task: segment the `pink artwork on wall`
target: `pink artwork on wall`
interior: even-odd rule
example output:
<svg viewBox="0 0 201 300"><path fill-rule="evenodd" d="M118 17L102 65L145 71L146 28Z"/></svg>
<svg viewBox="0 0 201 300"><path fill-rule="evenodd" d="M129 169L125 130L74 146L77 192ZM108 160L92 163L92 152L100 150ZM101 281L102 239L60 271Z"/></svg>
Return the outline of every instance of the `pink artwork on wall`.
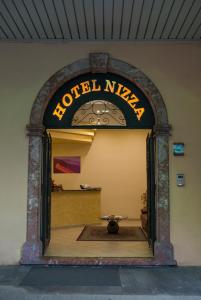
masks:
<svg viewBox="0 0 201 300"><path fill-rule="evenodd" d="M57 156L59 157L54 157L54 164L53 162L54 169L54 173L80 173L80 157L78 156L63 156L61 157Z"/></svg>

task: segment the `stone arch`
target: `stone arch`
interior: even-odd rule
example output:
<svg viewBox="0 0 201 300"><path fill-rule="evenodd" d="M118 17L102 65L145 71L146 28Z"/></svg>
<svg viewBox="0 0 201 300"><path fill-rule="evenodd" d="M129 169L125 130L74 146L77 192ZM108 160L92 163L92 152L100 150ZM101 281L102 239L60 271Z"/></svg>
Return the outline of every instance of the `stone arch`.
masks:
<svg viewBox="0 0 201 300"><path fill-rule="evenodd" d="M173 248L170 242L169 196L169 140L170 126L168 122L167 110L161 95L157 88L154 84L145 74L135 67L120 60L112 58L106 53L91 53L88 58L79 60L63 68L53 75L43 86L39 92L33 104L30 117L30 122L27 126L29 141L29 159L28 182L27 217L27 232L26 241L23 247L22 252L21 262L25 264L33 264L37 263L46 264L111 264L142 265L174 265ZM155 120L154 132L156 141L156 196L155 200L156 204L156 241L154 247L154 258L112 258L89 258L82 258L78 259L66 258L60 259L46 258L42 256L42 245L40 240L41 194L42 135L44 130L43 121L43 116L48 103L52 96L58 88L71 79L88 72L97 73L105 73L110 72L121 76L136 84L146 96L154 112Z"/></svg>

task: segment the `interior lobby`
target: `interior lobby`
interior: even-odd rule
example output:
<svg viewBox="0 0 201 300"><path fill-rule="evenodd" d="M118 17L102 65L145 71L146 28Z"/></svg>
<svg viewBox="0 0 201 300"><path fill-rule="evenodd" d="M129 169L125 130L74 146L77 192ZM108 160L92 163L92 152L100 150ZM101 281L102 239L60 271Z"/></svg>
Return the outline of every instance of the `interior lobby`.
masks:
<svg viewBox="0 0 201 300"><path fill-rule="evenodd" d="M77 129L55 130L48 130L52 138L52 178L54 185L52 192L51 207L51 238L50 243L45 252L45 256L84 257L97 257L101 256L110 257L149 257L153 255L152 250L148 244L147 237L146 227L143 228L141 222L142 209L147 207L146 198L147 181L146 160L146 138L150 130L117 129ZM143 235L136 239L129 241L130 236L115 241L115 234L108 234L107 231L107 220L101 220L101 216L118 215L125 217L125 219L119 221L120 231L128 226L141 228ZM95 241L90 235L86 240L77 240L86 225L94 225L103 227L107 235L109 235L108 240L100 240L101 237L95 237ZM74 171L66 174L64 169L59 169L59 163L56 158L62 159L61 164L67 157L71 159L75 157L79 158L79 174ZM87 190L79 187L83 184L88 185Z"/></svg>

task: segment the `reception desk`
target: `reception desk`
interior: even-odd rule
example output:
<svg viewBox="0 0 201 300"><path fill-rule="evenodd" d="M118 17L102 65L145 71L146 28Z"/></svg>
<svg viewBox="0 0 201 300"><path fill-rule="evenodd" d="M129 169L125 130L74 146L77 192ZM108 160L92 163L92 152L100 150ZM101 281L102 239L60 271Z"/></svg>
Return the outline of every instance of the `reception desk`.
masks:
<svg viewBox="0 0 201 300"><path fill-rule="evenodd" d="M58 191L52 192L51 211L51 228L58 228L73 225L78 225L85 224L96 223L100 222L100 204L101 206L100 199L101 191L100 187L95 189L85 190L68 190Z"/></svg>

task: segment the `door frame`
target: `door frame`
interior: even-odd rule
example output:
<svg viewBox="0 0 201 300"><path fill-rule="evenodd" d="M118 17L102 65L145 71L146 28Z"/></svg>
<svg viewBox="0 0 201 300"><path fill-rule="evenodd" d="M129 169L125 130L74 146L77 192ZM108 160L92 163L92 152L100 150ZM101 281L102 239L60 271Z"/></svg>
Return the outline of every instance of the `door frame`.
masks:
<svg viewBox="0 0 201 300"><path fill-rule="evenodd" d="M137 266L156 265L175 265L176 261L174 260L173 247L170 241L170 220L169 197L169 137L171 127L168 122L167 110L161 95L157 88L154 84L145 74L135 67L122 61L110 57L108 53L90 53L88 58L79 60L63 68L53 75L43 86L39 92L33 104L30 117L30 122L27 126L27 134L29 137L29 153L28 176L27 218L27 228L26 241L23 245L21 259L21 264L46 264L87 265L133 265ZM89 72L96 73L105 73L110 72L121 76L135 83L142 91L146 96L153 110L155 118L155 125L153 129L156 144L155 165L155 182L156 186L155 191L156 223L156 240L154 244L154 258L148 258L72 258L44 257L42 254L42 243L40 239L40 226L42 194L41 187L42 143L42 136L45 129L43 125L43 116L48 103L55 92L66 82L78 76Z"/></svg>

